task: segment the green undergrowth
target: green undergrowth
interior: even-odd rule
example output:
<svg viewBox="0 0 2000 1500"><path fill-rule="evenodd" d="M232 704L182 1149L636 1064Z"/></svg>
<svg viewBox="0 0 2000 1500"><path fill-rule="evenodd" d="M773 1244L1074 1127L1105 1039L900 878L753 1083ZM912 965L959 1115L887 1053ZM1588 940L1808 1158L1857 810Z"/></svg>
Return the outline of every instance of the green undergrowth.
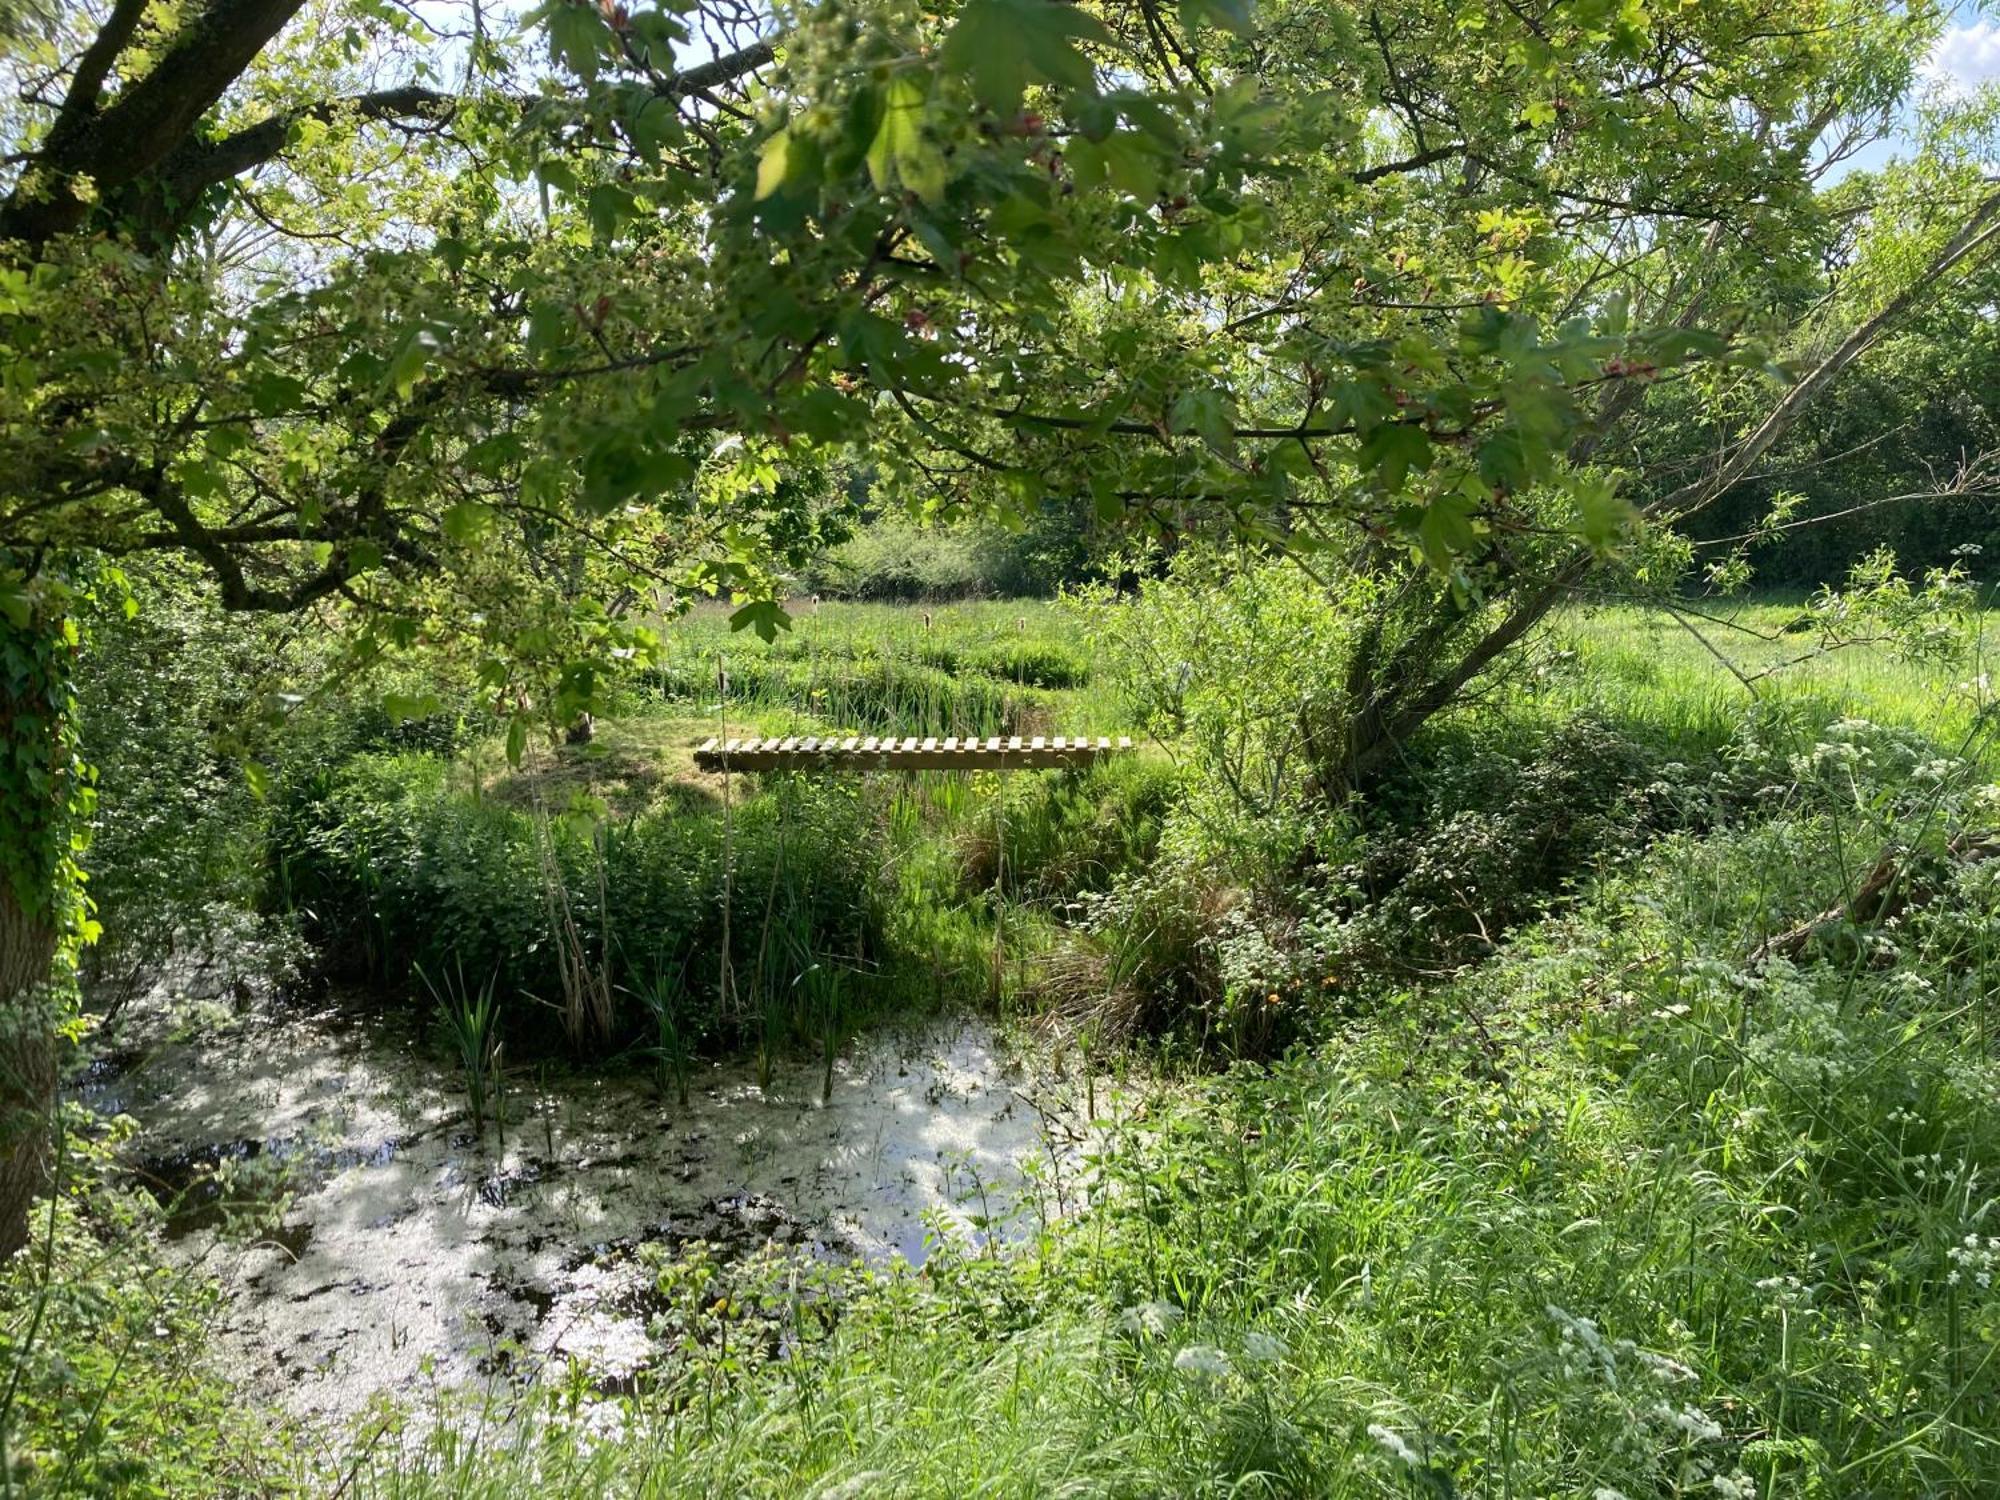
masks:
<svg viewBox="0 0 2000 1500"><path fill-rule="evenodd" d="M593 1444L553 1408L480 1449L454 1440L358 1471L357 1494L502 1495L533 1478L554 1493L1317 1495L1972 1495L2000 1486L2000 1214L1994 992L2000 981L2000 863L1953 856L1952 836L1991 825L1992 794L1945 764L1908 777L1850 730L1814 745L1796 765L1795 804L1749 826L1673 833L1450 984L1409 989L1277 1062L1186 1082L1124 1121L1063 1191L1092 1207L1011 1257L943 1254L922 1274L855 1283L837 1322L806 1324L784 1359L723 1374L698 1362L634 1411L622 1438ZM1886 844L1912 850L1910 904L1888 924L1831 923L1790 957L1758 952L1765 940L1838 905Z"/></svg>
<svg viewBox="0 0 2000 1500"><path fill-rule="evenodd" d="M835 729L917 735L1117 733L1123 725L1123 706L1115 695L1095 689L1092 661L1077 639L1074 622L1060 606L1033 600L941 606L929 609L835 603L795 605L789 627L768 643L729 629L726 615L701 610L667 627L664 660L640 679L645 691L666 699L713 705L726 687L731 702L785 709Z"/></svg>
<svg viewBox="0 0 2000 1500"><path fill-rule="evenodd" d="M263 810L270 893L332 963L446 1018L471 1091L495 1059L480 1003L493 996L508 1053L566 1045L596 1066L658 1066L666 1090L692 1050L832 1046L871 1015L943 1004L992 1006L1053 1028L1069 1061L1151 1055L1158 1079L1075 1158L1044 1163L1014 1251L942 1242L921 1273L668 1266L655 1331L679 1350L651 1387L609 1411L586 1404L588 1376L533 1394L456 1395L362 1431L344 1456L258 1482L359 1495L967 1494L1706 1497L1979 1494L2000 1487L2000 1115L1993 1000L2000 983L2000 805L1977 646L1945 666L1864 650L1810 657L1766 679L1748 655L1728 667L1671 619L1616 610L1566 615L1473 705L1425 727L1358 806L1316 810L1287 709L1322 680L1345 627L1277 573L1176 602L1163 620L1102 599L1087 673L1067 683L979 663L1077 628L1059 608L821 609L768 649L698 615L675 651L730 673L726 699L692 676L662 704L654 682L582 746L536 747L518 768L463 720L324 729L335 753L285 765ZM705 776L688 752L707 733L868 731L871 712L943 734L971 704L1039 705L1078 730L1156 732L1166 748L1067 775ZM1789 605L1750 619L1769 665L1785 659ZM139 1447L139 1473L177 1473L180 1449ZM210 1396L155 1384L163 1411Z"/></svg>
<svg viewBox="0 0 2000 1500"><path fill-rule="evenodd" d="M203 1267L163 1265L153 1240L159 1209L148 1195L119 1184L114 1156L132 1122L107 1126L72 1108L55 1155L55 1191L35 1208L29 1246L0 1269L0 1452L5 1454L4 1493L25 1496L155 1497L271 1494L285 1451L199 1353L222 1294Z"/></svg>
<svg viewBox="0 0 2000 1500"><path fill-rule="evenodd" d="M843 1028L875 1013L1007 1000L1025 980L996 927L1030 931L1032 913L1104 884L1152 855L1172 781L1169 768L1134 758L1087 771L1022 777L939 772L910 777L696 774L685 756L692 721L681 719L652 734L646 720L604 724L593 746L552 751L514 772L496 754L369 751L294 782L272 816L269 846L271 901L298 923L328 974L428 1003L439 975L471 992L491 982L516 1049L567 1041L589 1056L619 1053L656 1031L658 997L671 996L675 1044L711 1050L821 1038L829 983L838 985Z"/></svg>
<svg viewBox="0 0 2000 1500"><path fill-rule="evenodd" d="M879 814L855 782L787 777L724 808L720 796L704 788L614 820L482 796L445 757L406 752L363 755L301 785L276 820L271 846L278 900L298 916L319 954L342 976L397 991L412 988L417 971L492 979L522 1040L554 1031L577 971L609 992L610 1023L571 1039L600 1052L632 1040L643 1017L638 992L664 982L682 998L687 1024L706 1040L735 1045L767 1027L772 1006L791 1014L802 1002L797 976L822 961L872 975L885 961L878 882L891 856Z"/></svg>

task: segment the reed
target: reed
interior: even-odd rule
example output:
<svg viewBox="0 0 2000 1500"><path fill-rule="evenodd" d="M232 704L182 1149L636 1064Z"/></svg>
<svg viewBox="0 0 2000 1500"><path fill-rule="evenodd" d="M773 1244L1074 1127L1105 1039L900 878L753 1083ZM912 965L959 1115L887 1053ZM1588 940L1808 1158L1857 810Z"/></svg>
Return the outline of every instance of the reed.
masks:
<svg viewBox="0 0 2000 1500"><path fill-rule="evenodd" d="M442 1020L460 1072L475 1133L483 1137L489 1117L497 1126L501 1148L505 1148L502 1063L503 1043L500 1034L500 1007L497 996L497 976L491 975L475 989L467 981L459 965L435 978L419 964L416 970Z"/></svg>

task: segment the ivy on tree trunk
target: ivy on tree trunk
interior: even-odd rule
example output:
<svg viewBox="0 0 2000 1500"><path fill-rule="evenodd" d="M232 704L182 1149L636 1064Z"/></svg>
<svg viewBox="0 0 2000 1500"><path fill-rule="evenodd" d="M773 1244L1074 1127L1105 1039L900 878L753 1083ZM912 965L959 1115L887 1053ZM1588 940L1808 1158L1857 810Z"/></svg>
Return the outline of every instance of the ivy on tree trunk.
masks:
<svg viewBox="0 0 2000 1500"><path fill-rule="evenodd" d="M55 1102L57 1043L72 984L76 946L89 934L76 855L91 794L90 780L76 753L72 672L78 641L68 586L56 578L11 567L0 557L0 1258L25 1244L29 1206L46 1185L50 1122Z"/></svg>

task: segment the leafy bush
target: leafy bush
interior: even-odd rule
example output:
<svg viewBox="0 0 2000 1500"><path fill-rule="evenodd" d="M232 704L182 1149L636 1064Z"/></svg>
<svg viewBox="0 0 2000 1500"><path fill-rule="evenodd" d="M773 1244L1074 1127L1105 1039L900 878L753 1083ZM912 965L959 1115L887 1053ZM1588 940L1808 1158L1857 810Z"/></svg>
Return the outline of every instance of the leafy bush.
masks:
<svg viewBox="0 0 2000 1500"><path fill-rule="evenodd" d="M1637 855L1656 835L1686 819L1698 773L1588 713L1552 723L1498 715L1442 727L1421 745L1371 808L1375 823L1358 842L1353 856L1303 887L1302 944L1316 950L1311 966L1343 983L1445 970L1491 953L1511 929L1542 914L1606 864Z"/></svg>
<svg viewBox="0 0 2000 1500"><path fill-rule="evenodd" d="M1089 534L1089 506L1079 503L1038 507L1017 531L969 525L922 525L899 516L880 518L816 560L803 576L806 589L833 598L882 602L930 602L953 599L1046 596L1096 575L1098 549Z"/></svg>
<svg viewBox="0 0 2000 1500"><path fill-rule="evenodd" d="M85 953L85 984L101 1004L117 1005L174 953L193 959L241 947L240 912L254 900L263 818L240 770L241 726L259 712L258 690L275 690L289 646L282 632L266 624L229 619L184 588L140 579L138 615L100 621L79 666L79 720L83 756L99 775L98 817L85 862L104 937Z"/></svg>
<svg viewBox="0 0 2000 1500"><path fill-rule="evenodd" d="M1191 548L1176 556L1166 579L1150 584L1135 598L1101 591L1083 596L1078 605L1082 626L1102 650L1101 674L1117 684L1138 724L1175 748L1185 771L1185 800L1167 840L1174 857L1226 867L1234 881L1266 885L1283 877L1327 832L1329 808L1317 785L1315 735L1339 706L1343 663L1362 620L1366 582L1338 595L1280 561L1244 565L1232 555Z"/></svg>
<svg viewBox="0 0 2000 1500"><path fill-rule="evenodd" d="M1060 776L1000 777L972 806L953 832L961 863L961 886L967 895L997 889L1013 900L1061 900L1105 888L1121 873L1145 867L1156 855L1163 824L1176 794L1177 777L1170 766L1136 757L1108 760L1082 773Z"/></svg>
<svg viewBox="0 0 2000 1500"><path fill-rule="evenodd" d="M98 818L85 859L103 938L84 953L86 988L100 1008L115 1009L170 963L184 985L204 966L217 993L249 974L283 978L297 962L296 944L282 928L250 920L261 881L269 809L253 789L253 775L276 787L357 753L383 749L449 750L467 737L469 693L441 663L426 661L332 683L306 700L290 689L333 672L333 649L324 638L260 616L225 613L206 592L161 565L133 578L136 613L98 622L81 662L78 684L82 752L99 777ZM386 708L400 686L413 716L395 717Z"/></svg>

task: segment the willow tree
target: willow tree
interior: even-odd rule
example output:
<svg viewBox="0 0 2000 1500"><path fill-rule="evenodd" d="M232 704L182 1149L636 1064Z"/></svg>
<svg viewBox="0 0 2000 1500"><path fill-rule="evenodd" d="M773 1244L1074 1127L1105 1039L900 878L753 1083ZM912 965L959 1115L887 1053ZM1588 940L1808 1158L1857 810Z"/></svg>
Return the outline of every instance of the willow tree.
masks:
<svg viewBox="0 0 2000 1500"><path fill-rule="evenodd" d="M1090 0L834 0L772 7L680 0L661 8L555 0L503 32L478 4L405 7L388 0L95 0L17 24L0 281L0 1002L11 1149L0 1161L0 1250L17 1244L41 1167L60 947L84 935L70 835L84 778L69 748L70 602L102 560L166 549L198 561L228 608L318 612L365 651L424 639L458 642L516 729L588 708L603 678L649 646L620 597L730 591L744 624L773 629L775 565L815 545L827 468L859 451L888 491L930 508L1011 510L1087 495L1108 523L1259 537L1373 580L1384 607L1328 676L1337 688L1313 728L1334 786L1346 786L1501 654L1563 590L1626 546L1636 513L1605 460L1666 378L1755 392L1779 426L1935 282L1981 249L1993 211L1972 169L1944 161L1896 242L1918 250L1886 274L1853 334L1787 390L1772 294L1856 222L1829 207L1814 174L1891 117L1938 22L1934 9L1816 0L1415 0L1389 7L1346 0ZM1760 427L1727 444L1698 485L1650 496L1661 517L1692 506L1769 444Z"/></svg>

